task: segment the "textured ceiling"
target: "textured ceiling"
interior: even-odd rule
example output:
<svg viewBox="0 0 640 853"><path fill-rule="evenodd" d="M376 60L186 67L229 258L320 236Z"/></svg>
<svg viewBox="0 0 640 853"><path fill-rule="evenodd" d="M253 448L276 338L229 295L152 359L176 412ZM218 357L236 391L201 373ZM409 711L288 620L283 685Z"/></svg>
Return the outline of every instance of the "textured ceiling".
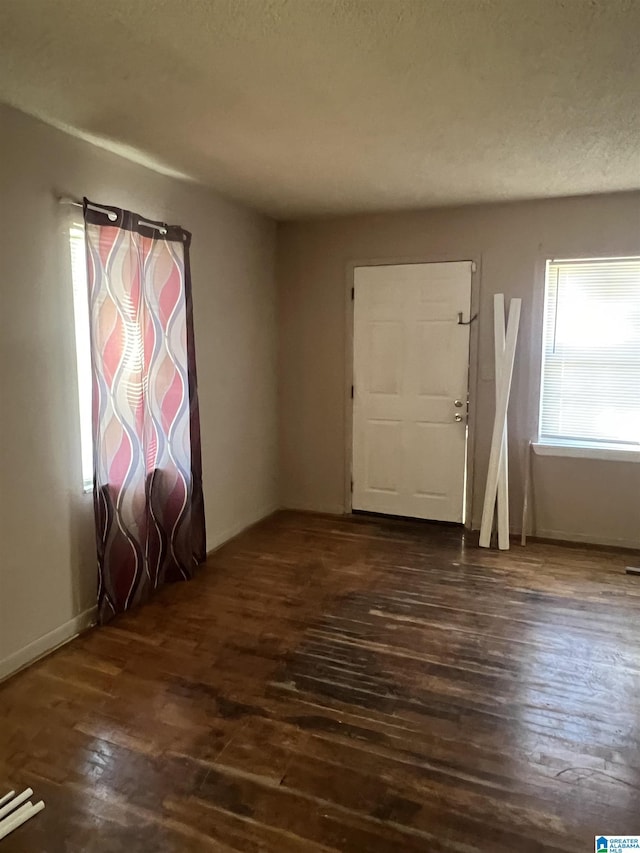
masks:
<svg viewBox="0 0 640 853"><path fill-rule="evenodd" d="M221 0L0 0L0 100L156 168L205 183L280 218L600 192L640 188L640 0Z"/></svg>

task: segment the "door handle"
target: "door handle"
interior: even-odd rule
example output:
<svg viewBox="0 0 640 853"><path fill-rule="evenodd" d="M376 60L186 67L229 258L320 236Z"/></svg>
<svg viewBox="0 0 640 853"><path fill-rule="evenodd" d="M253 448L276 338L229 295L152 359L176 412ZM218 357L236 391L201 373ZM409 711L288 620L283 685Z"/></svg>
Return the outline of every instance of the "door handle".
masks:
<svg viewBox="0 0 640 853"><path fill-rule="evenodd" d="M462 414L456 413L454 417L454 421L460 423L458 422L462 422L463 418Z"/></svg>

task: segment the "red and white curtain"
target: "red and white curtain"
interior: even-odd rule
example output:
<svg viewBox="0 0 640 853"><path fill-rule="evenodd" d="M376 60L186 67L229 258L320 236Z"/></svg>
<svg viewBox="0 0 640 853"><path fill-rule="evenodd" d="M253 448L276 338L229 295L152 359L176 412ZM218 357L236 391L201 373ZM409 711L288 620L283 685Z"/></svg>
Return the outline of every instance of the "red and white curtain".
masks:
<svg viewBox="0 0 640 853"><path fill-rule="evenodd" d="M177 226L169 226L114 207L101 205L99 210L85 198L84 209L90 312L93 386L94 492L99 577L98 604L101 623L147 599L153 590L165 582L189 578L206 552L199 421L189 260L190 233Z"/></svg>

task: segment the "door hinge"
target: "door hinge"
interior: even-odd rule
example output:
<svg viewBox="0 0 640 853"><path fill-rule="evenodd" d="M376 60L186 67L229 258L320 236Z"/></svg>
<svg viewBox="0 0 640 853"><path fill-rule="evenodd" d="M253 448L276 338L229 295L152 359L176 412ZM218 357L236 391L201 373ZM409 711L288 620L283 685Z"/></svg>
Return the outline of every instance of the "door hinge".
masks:
<svg viewBox="0 0 640 853"><path fill-rule="evenodd" d="M354 387L355 386L351 385L351 399L354 399Z"/></svg>
<svg viewBox="0 0 640 853"><path fill-rule="evenodd" d="M351 479L350 482L350 490L352 494L353 492L354 482L352 477Z"/></svg>
<svg viewBox="0 0 640 853"><path fill-rule="evenodd" d="M351 289L351 300L353 301L355 297L355 289L353 286Z"/></svg>

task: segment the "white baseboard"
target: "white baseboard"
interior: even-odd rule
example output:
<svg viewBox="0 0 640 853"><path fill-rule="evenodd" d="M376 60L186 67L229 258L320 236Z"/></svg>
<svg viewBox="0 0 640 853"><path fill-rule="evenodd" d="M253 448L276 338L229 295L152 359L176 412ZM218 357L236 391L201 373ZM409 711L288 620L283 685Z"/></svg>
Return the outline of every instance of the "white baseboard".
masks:
<svg viewBox="0 0 640 853"><path fill-rule="evenodd" d="M292 501L283 503L282 509L296 511L323 514L330 515L343 516L350 513L350 509L346 509L344 505L332 504L308 504L304 502Z"/></svg>
<svg viewBox="0 0 640 853"><path fill-rule="evenodd" d="M556 529L536 528L535 531L528 530L527 537L554 540L560 542L623 548L635 550L640 550L640 540L636 539L619 538L598 536ZM519 539L521 535L521 529L510 529L510 537ZM474 524L471 529L474 532L479 532L479 527Z"/></svg>
<svg viewBox="0 0 640 853"><path fill-rule="evenodd" d="M69 620L6 658L0 660L0 680L4 679L69 641L96 623L97 607L93 606Z"/></svg>
<svg viewBox="0 0 640 853"><path fill-rule="evenodd" d="M537 528L535 532L529 535L568 542L634 549L640 549L640 541L636 539L619 538L579 533L561 530Z"/></svg>
<svg viewBox="0 0 640 853"><path fill-rule="evenodd" d="M212 535L207 531L207 554L211 554L223 545L228 541L269 516L275 512L280 508L278 504L274 504L263 508L253 516L242 521L222 531L217 531Z"/></svg>

